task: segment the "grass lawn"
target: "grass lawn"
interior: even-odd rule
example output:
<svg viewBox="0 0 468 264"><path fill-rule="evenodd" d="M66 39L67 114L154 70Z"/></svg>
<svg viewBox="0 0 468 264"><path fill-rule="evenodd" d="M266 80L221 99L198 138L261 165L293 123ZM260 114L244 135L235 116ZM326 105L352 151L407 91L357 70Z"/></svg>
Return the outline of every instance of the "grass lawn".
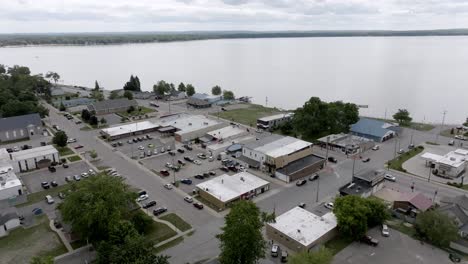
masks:
<svg viewBox="0 0 468 264"><path fill-rule="evenodd" d="M21 207L25 206L44 200L46 195L50 195L58 199L57 196L59 192L64 192L68 191L69 188L71 188L71 184L63 184L65 185L60 185L56 187L50 187L49 189L33 193L27 195L28 199L27 203L19 204L15 207Z"/></svg>
<svg viewBox="0 0 468 264"><path fill-rule="evenodd" d="M152 112L156 112L154 111L156 110L142 106L137 107L141 109L141 111L138 111L138 109L129 113L126 111L121 112L117 113L121 116L126 117L131 117L135 116L144 115Z"/></svg>
<svg viewBox="0 0 468 264"><path fill-rule="evenodd" d="M68 161L71 162L77 161L81 160L81 157L77 155L75 155L67 157Z"/></svg>
<svg viewBox="0 0 468 264"><path fill-rule="evenodd" d="M416 239L419 239L417 238L416 237L416 230L412 227L405 225L404 224L401 220L398 220L391 223L387 223L388 225L388 226L405 234Z"/></svg>
<svg viewBox="0 0 468 264"><path fill-rule="evenodd" d="M145 237L150 241L155 244L159 243L172 237L178 234L177 233L177 232L173 230L168 226L165 224L160 223L156 222L153 222L151 230L145 234Z"/></svg>
<svg viewBox="0 0 468 264"><path fill-rule="evenodd" d="M280 113L281 111L276 108L270 108L259 105L251 104L246 108L235 109L226 111L219 112L219 117L225 119L250 126L255 127L257 119L263 117ZM217 116L218 114L212 114Z"/></svg>
<svg viewBox="0 0 468 264"><path fill-rule="evenodd" d="M406 172L407 171L402 168L402 164L408 160L422 152L424 149L424 147L420 146L419 146L415 148L398 156L394 159L388 162L387 165L392 169L398 170L404 172Z"/></svg>
<svg viewBox="0 0 468 264"><path fill-rule="evenodd" d="M61 147L55 146L59 152L59 155L63 157L64 156L70 155L75 153L69 148L67 147Z"/></svg>
<svg viewBox="0 0 468 264"><path fill-rule="evenodd" d="M155 247L155 252L158 253L174 246L175 246L180 243L184 240L184 237L181 236L167 243L156 248Z"/></svg>
<svg viewBox="0 0 468 264"><path fill-rule="evenodd" d="M160 217L161 220L163 220L167 221L171 223L180 230L184 232L192 228L191 225L186 222L176 214L175 213L171 213L164 216Z"/></svg>
<svg viewBox="0 0 468 264"><path fill-rule="evenodd" d="M30 259L35 256L43 256L41 257L49 256L54 257L67 252L67 250L61 242L56 233L50 230L48 219L45 215L36 217L36 219L40 224L25 229L21 227L11 231L9 235L0 239L0 263L10 264L23 263L29 263Z"/></svg>
<svg viewBox="0 0 468 264"><path fill-rule="evenodd" d="M344 237L340 237L339 235L325 243L325 247L331 250L332 254L335 255L352 243L353 241L348 238Z"/></svg>

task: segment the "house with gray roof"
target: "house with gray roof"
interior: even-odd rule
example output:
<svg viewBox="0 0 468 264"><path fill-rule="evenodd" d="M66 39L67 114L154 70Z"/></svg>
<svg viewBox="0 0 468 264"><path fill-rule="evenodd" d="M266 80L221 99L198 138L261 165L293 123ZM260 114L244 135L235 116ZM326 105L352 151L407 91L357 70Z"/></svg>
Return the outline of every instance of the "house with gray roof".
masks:
<svg viewBox="0 0 468 264"><path fill-rule="evenodd" d="M41 136L44 132L43 124L38 113L31 114L4 118L0 118L0 142L5 142L36 138Z"/></svg>
<svg viewBox="0 0 468 264"><path fill-rule="evenodd" d="M133 106L134 108L138 107L138 104L136 100L129 100L126 98L120 98L122 99L107 100L95 102L89 105L88 106L88 110L91 111L95 111L96 115L102 115L107 114L127 111L129 107Z"/></svg>
<svg viewBox="0 0 468 264"><path fill-rule="evenodd" d="M18 210L14 207L10 207L6 209L3 209L0 213L0 237L7 236L9 233L9 231L19 227L21 225L17 211Z"/></svg>
<svg viewBox="0 0 468 264"><path fill-rule="evenodd" d="M357 123L351 125L350 132L353 136L354 135L367 138L372 140L376 142L382 142L392 138L399 132L399 128L397 125L386 122L379 120L373 119L371 118L361 117Z"/></svg>
<svg viewBox="0 0 468 264"><path fill-rule="evenodd" d="M67 108L74 107L82 105L88 105L95 102L95 99L82 97L83 98L73 98L69 100L59 100L55 101L54 105L58 107L59 107L61 103Z"/></svg>
<svg viewBox="0 0 468 264"><path fill-rule="evenodd" d="M441 206L436 210L447 215L452 218L455 222L459 230L459 234L464 238L468 238L468 197L465 195L461 195L454 197L445 197L441 199Z"/></svg>

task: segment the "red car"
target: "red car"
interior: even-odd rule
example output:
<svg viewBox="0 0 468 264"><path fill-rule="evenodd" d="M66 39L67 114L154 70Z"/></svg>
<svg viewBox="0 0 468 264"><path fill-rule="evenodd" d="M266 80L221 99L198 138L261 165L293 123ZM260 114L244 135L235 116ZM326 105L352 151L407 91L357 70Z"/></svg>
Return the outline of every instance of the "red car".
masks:
<svg viewBox="0 0 468 264"><path fill-rule="evenodd" d="M73 147L75 148L73 149L79 149L84 147L81 145L77 145Z"/></svg>
<svg viewBox="0 0 468 264"><path fill-rule="evenodd" d="M163 176L169 176L170 174L168 170L160 170L160 174Z"/></svg>
<svg viewBox="0 0 468 264"><path fill-rule="evenodd" d="M200 210L203 209L204 205L203 207L203 204L197 202L193 204L194 207Z"/></svg>

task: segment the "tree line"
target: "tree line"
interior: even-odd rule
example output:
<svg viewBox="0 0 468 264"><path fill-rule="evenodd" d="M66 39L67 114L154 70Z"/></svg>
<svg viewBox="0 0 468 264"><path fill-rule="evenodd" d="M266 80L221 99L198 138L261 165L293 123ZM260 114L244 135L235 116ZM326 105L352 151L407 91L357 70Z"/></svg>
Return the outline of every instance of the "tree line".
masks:
<svg viewBox="0 0 468 264"><path fill-rule="evenodd" d="M38 94L46 99L50 99L51 95L51 85L49 81L45 80L42 75L32 75L28 67L20 66L16 65L12 67L7 67L3 65L0 65L0 117L9 117L34 113L38 113L44 118L48 113L48 109L39 104Z"/></svg>

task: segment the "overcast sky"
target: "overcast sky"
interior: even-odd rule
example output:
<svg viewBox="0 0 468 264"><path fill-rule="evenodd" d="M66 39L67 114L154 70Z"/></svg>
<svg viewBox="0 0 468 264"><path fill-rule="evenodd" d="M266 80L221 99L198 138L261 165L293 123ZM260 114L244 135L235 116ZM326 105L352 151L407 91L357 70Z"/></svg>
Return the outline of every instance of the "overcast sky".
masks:
<svg viewBox="0 0 468 264"><path fill-rule="evenodd" d="M174 31L197 30L323 30L346 29L392 29L396 30L448 28L468 28L468 0L132 0L0 0L0 33L31 32L82 32L123 31Z"/></svg>

